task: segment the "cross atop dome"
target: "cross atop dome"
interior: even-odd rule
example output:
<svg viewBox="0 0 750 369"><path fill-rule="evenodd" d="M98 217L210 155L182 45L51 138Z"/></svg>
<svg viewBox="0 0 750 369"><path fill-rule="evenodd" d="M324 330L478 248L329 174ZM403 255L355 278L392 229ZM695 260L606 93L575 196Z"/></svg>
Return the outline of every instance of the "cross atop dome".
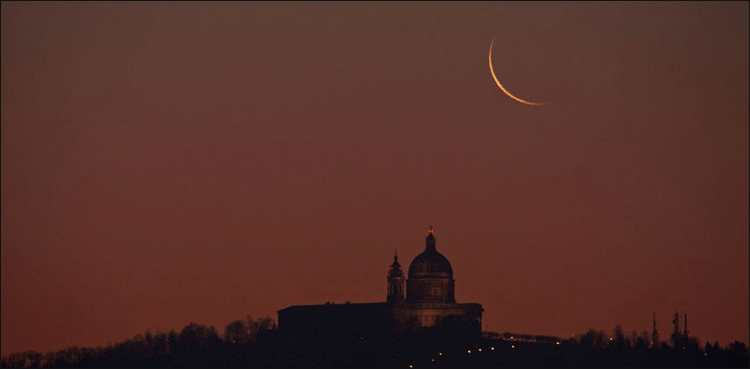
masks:
<svg viewBox="0 0 750 369"><path fill-rule="evenodd" d="M435 240L434 231L431 225L430 226L428 232L429 232L427 237L426 238L426 247L425 251L436 251L435 246Z"/></svg>

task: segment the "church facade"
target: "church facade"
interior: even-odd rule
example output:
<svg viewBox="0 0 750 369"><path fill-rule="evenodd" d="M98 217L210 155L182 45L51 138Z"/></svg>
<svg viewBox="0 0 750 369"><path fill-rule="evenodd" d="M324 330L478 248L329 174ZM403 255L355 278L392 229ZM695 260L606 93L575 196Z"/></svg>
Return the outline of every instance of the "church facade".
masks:
<svg viewBox="0 0 750 369"><path fill-rule="evenodd" d="M278 311L279 330L296 335L338 335L364 337L372 337L407 332L418 332L428 328L450 323L473 328L478 334L481 330L482 306L477 303L457 303L455 299L455 282L451 265L447 258L437 251L434 233L430 226L424 251L411 261L406 279L396 254L387 276L387 296L385 302L372 303L311 305L291 306Z"/></svg>

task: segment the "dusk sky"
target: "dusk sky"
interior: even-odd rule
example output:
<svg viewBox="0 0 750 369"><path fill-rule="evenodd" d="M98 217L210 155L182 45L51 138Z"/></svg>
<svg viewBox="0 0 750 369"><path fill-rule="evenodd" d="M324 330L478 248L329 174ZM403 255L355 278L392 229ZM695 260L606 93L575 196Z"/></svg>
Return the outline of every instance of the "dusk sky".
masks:
<svg viewBox="0 0 750 369"><path fill-rule="evenodd" d="M104 346L146 332L180 330L190 322L215 326L222 334L227 323L248 316L277 318L276 311L291 305L386 301L386 275L396 248L404 269L423 249L429 225L434 226L438 249L453 265L457 301L483 304L483 329L565 337L595 329L649 330L655 312L662 341L669 338L673 313L687 314L690 334L720 344L749 340L748 91L748 3L179 3L50 3L2 2L2 320L2 355L21 350L48 351L73 346ZM549 104L531 107L510 99L492 80L487 56L494 37L493 68L503 86L520 99Z"/></svg>

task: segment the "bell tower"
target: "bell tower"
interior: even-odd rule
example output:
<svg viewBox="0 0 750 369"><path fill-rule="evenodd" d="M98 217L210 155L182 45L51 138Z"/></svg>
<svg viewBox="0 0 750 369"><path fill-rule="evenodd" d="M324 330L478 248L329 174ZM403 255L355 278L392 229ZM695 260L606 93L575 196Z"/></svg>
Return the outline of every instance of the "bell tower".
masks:
<svg viewBox="0 0 750 369"><path fill-rule="evenodd" d="M394 255L394 260L392 264L387 278L388 282L388 287L387 302L391 303L394 302L399 302L404 300L405 293L404 288L405 284L404 275L401 266L398 261L397 252Z"/></svg>

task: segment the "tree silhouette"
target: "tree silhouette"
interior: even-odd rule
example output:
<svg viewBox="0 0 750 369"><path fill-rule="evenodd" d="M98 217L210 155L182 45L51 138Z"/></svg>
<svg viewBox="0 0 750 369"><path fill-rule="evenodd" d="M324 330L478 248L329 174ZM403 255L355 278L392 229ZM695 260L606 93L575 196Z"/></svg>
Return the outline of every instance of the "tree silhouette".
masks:
<svg viewBox="0 0 750 369"><path fill-rule="evenodd" d="M607 345L604 331L598 331L593 329L589 329L585 334L580 337L579 341L581 345L587 348L592 349L604 349Z"/></svg>
<svg viewBox="0 0 750 369"><path fill-rule="evenodd" d="M683 336L680 331L679 324L679 314L676 312L672 321L674 326L673 331L670 338L670 342L672 343L672 347L676 349L683 348L682 340Z"/></svg>
<svg viewBox="0 0 750 369"><path fill-rule="evenodd" d="M235 320L227 325L225 328L224 338L227 343L234 344L246 344L250 342L250 333L248 325L242 320Z"/></svg>
<svg viewBox="0 0 750 369"><path fill-rule="evenodd" d="M630 337L630 342L633 349L641 350L645 350L649 348L651 336L648 331L644 330L639 335L636 331L632 331Z"/></svg>
<svg viewBox="0 0 750 369"><path fill-rule="evenodd" d="M615 326L614 334L614 338L611 342L614 348L622 350L630 347L630 344L625 337L621 326L619 324Z"/></svg>

